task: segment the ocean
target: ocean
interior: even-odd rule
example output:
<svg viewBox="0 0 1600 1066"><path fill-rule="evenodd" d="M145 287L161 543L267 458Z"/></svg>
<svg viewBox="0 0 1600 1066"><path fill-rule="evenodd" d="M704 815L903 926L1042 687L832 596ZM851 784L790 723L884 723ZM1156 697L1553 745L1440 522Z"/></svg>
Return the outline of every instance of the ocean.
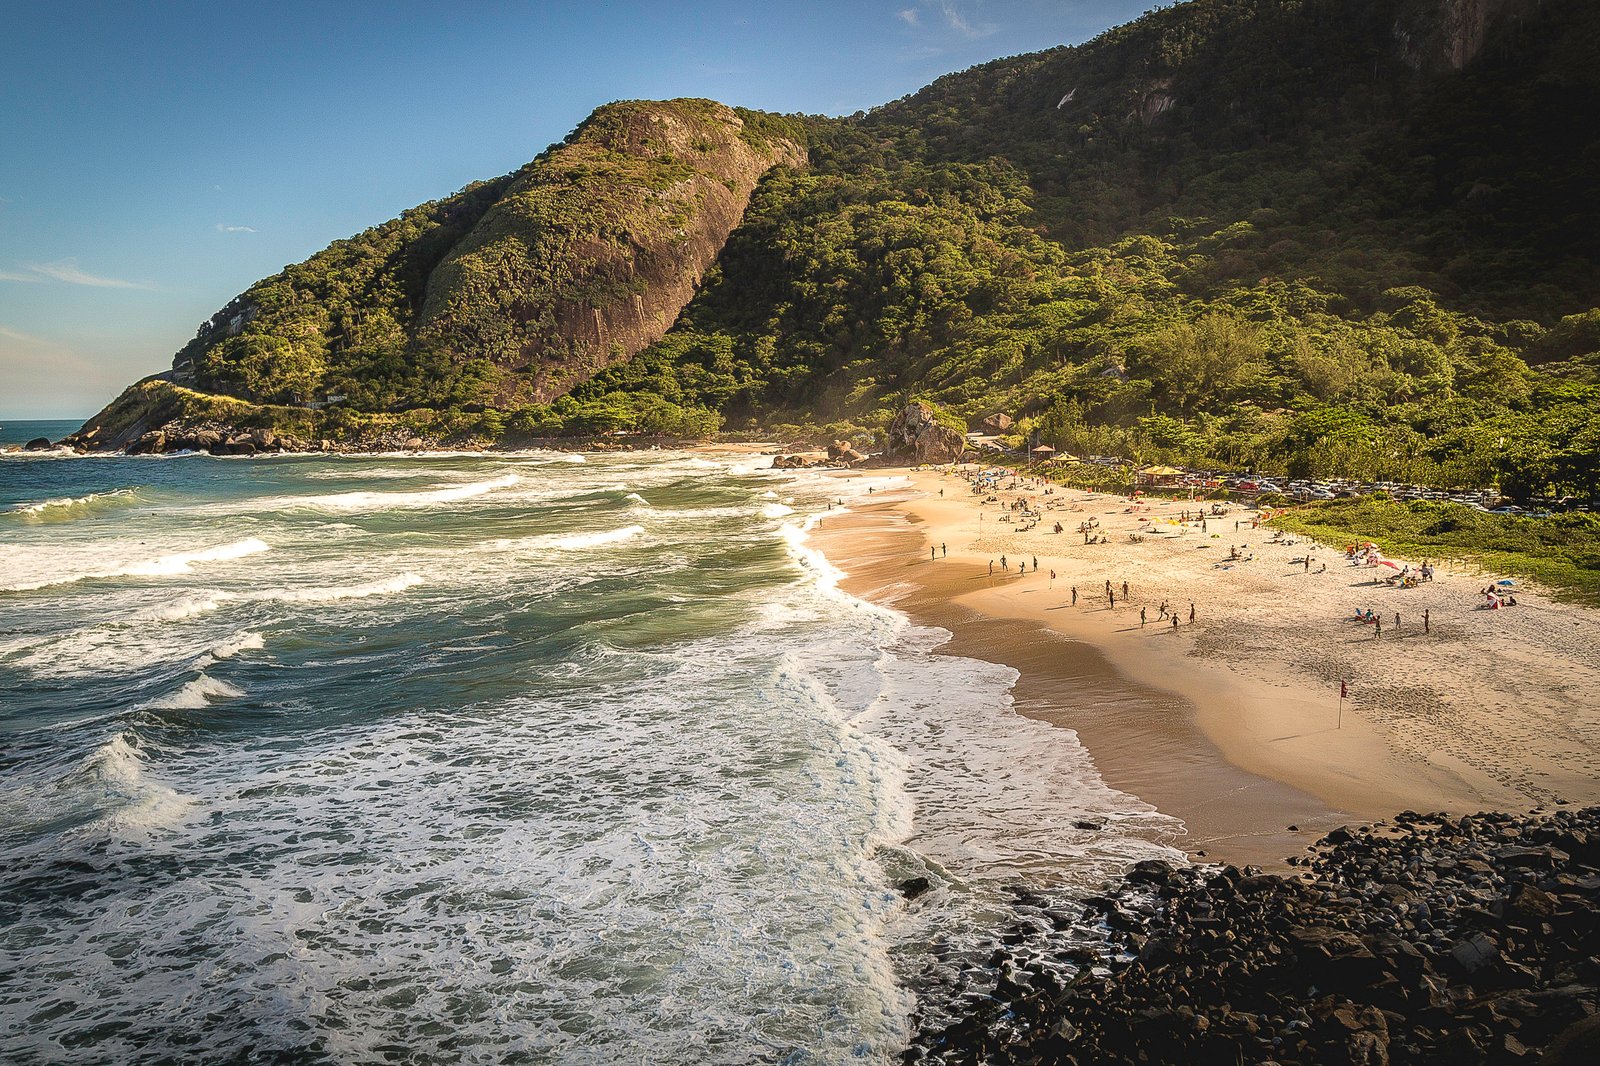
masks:
<svg viewBox="0 0 1600 1066"><path fill-rule="evenodd" d="M1139 858L1168 855L1176 824L1102 782L1073 734L1014 714L1011 669L935 652L948 635L844 594L807 534L828 509L895 482L765 470L765 458L682 453L91 457L0 453L0 1056L9 1063L279 1061L345 1063L890 1063L905 1045L919 976L981 950L1019 879L1072 898ZM908 905L895 885L920 875L936 889Z"/></svg>

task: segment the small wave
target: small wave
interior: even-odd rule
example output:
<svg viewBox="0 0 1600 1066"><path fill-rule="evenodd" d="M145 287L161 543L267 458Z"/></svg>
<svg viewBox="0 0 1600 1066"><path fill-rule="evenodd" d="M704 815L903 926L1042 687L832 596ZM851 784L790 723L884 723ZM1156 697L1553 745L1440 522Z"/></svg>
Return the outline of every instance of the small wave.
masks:
<svg viewBox="0 0 1600 1066"><path fill-rule="evenodd" d="M144 759L125 733L119 733L86 757L75 777L88 780L119 804L104 814L104 821L113 827L150 828L173 823L193 806L194 801L169 787L148 780Z"/></svg>
<svg viewBox="0 0 1600 1066"><path fill-rule="evenodd" d="M125 733L119 733L91 753L83 762L83 771L107 786L122 792L130 792L142 785L144 780L143 763L136 750L128 741Z"/></svg>
<svg viewBox="0 0 1600 1066"><path fill-rule="evenodd" d="M246 650L260 650L264 648L264 637L260 632L248 631L236 634L212 647L207 654L214 660L222 660L231 658Z"/></svg>
<svg viewBox="0 0 1600 1066"><path fill-rule="evenodd" d="M233 698L244 695L243 690L214 678L202 672L175 692L144 704L145 708L170 710L189 709L199 709L207 707L213 699Z"/></svg>
<svg viewBox="0 0 1600 1066"><path fill-rule="evenodd" d="M424 583L425 579L416 573L408 573L360 585L294 589L282 589L270 590L257 594L254 598L291 602L304 602L319 603L397 593Z"/></svg>
<svg viewBox="0 0 1600 1066"><path fill-rule="evenodd" d="M794 513L794 509L783 504L779 503L769 503L762 506L761 513L765 518L780 518L788 515Z"/></svg>
<svg viewBox="0 0 1600 1066"><path fill-rule="evenodd" d="M257 538L246 539L197 551L165 555L152 560L121 564L110 569L55 575L38 580L5 586L0 591L28 591L86 580L129 576L150 577L173 576L192 572L192 566L197 563L229 561L268 550L270 545Z"/></svg>
<svg viewBox="0 0 1600 1066"><path fill-rule="evenodd" d="M636 492L628 492L623 498L646 508L651 506L643 496Z"/></svg>
<svg viewBox="0 0 1600 1066"><path fill-rule="evenodd" d="M65 521L84 516L117 506L125 506L140 502L133 489L124 488L74 497L54 498L27 504L18 504L8 511L25 521Z"/></svg>
<svg viewBox="0 0 1600 1066"><path fill-rule="evenodd" d="M563 550L578 550L626 541L645 532L641 525L630 525L618 529L586 534L578 534L560 537L550 541L551 546Z"/></svg>
<svg viewBox="0 0 1600 1066"><path fill-rule="evenodd" d="M288 507L315 507L334 510L368 510L422 508L468 499L517 484L522 480L518 475L512 474L494 479L415 492L386 492L360 491L330 495L288 499L279 502Z"/></svg>
<svg viewBox="0 0 1600 1066"><path fill-rule="evenodd" d="M160 557L150 562L133 564L99 576L170 576L192 572L192 565L196 563L229 561L268 550L270 546L258 538L247 538L242 540L195 552L179 553Z"/></svg>
<svg viewBox="0 0 1600 1066"><path fill-rule="evenodd" d="M172 603L156 609L147 615L149 619L160 621L180 621L216 610L226 601L237 598L235 594L219 591L214 591L209 593L187 596Z"/></svg>

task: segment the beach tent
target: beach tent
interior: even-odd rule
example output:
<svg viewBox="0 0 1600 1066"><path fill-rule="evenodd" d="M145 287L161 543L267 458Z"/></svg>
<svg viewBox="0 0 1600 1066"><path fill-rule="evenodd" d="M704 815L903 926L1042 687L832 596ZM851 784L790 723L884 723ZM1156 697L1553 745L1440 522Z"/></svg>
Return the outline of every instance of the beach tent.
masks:
<svg viewBox="0 0 1600 1066"><path fill-rule="evenodd" d="M1054 455L1056 449L1051 446L1041 444L1031 449L1032 454L1042 456Z"/></svg>

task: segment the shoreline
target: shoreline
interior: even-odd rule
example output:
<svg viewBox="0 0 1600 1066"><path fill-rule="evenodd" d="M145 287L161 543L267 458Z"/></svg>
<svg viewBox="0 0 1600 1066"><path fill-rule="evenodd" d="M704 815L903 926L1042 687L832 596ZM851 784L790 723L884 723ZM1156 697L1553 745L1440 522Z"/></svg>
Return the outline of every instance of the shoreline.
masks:
<svg viewBox="0 0 1600 1066"><path fill-rule="evenodd" d="M1185 505L1164 500L1134 505L1124 498L1052 487L1038 531L1023 533L1000 522L998 505L980 506L965 480L933 471L887 469L846 473L844 477L906 476L909 486L819 522L813 542L845 575L843 589L953 633L941 652L1004 663L1022 674L1013 692L1017 712L1077 732L1106 782L1185 822L1189 836L1176 844L1199 858L1278 868L1335 825L1384 819L1400 811L1528 811L1544 803L1600 803L1600 664L1593 653L1562 658L1572 643L1600 637L1597 612L1556 604L1493 613L1493 627L1514 625L1523 635L1514 651L1503 647L1485 612L1461 613L1477 590L1475 574L1444 574L1423 593L1432 604L1430 633L1392 632L1381 644L1366 627L1334 616L1314 625L1305 620L1360 595L1394 611L1325 548L1316 573L1280 566L1306 553L1305 545L1271 543L1264 527L1245 536L1256 570L1217 562L1213 539L1165 523ZM1110 574L1131 582L1132 603L1112 609L1100 590ZM1180 626L1139 624L1138 609L1152 616L1161 597L1181 612ZM1071 528L1090 515L1107 530L1106 543L1082 545ZM1014 560L1037 552L1041 570L1017 576ZM1538 694L1522 692L1519 677L1549 677ZM1123 533L1123 525L1162 530L1136 543ZM1011 572L989 574L988 563L1008 551ZM1352 698L1339 709L1338 681L1352 675ZM1420 612L1422 596L1406 589L1405 613ZM929 561L929 545L949 551ZM1086 685L1106 690L1086 700ZM1507 678L1508 659L1522 673Z"/></svg>

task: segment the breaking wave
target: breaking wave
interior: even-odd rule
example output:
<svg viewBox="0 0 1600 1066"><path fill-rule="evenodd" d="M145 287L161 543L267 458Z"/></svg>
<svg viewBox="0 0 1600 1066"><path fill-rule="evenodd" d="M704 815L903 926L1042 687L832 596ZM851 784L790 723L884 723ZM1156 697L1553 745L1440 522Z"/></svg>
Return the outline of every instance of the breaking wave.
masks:
<svg viewBox="0 0 1600 1066"><path fill-rule="evenodd" d="M493 479L421 491L405 492L358 491L329 495L304 497L280 501L285 507L312 507L330 510L345 511L425 508L472 498L517 484L522 480L518 475L510 474Z"/></svg>
<svg viewBox="0 0 1600 1066"><path fill-rule="evenodd" d="M140 502L133 489L124 488L103 492L97 492L75 497L54 498L32 503L16 505L7 512L25 521L41 522L68 521L122 506L128 506Z"/></svg>

